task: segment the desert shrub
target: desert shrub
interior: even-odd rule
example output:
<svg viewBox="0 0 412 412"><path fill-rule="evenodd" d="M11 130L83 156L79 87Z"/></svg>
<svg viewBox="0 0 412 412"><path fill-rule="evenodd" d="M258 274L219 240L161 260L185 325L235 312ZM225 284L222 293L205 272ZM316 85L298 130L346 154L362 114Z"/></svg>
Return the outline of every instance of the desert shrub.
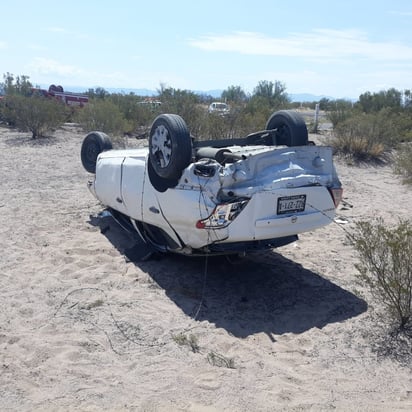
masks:
<svg viewBox="0 0 412 412"><path fill-rule="evenodd" d="M31 90L33 86L29 80L29 76L25 75L16 76L8 72L3 75L3 82L0 83L0 90L3 94L9 96L14 95L31 96Z"/></svg>
<svg viewBox="0 0 412 412"><path fill-rule="evenodd" d="M192 135L199 136L205 133L205 110L200 104L200 97L193 92L186 90L175 89L161 85L158 97L162 103L161 108L161 113L172 113L181 116L187 124Z"/></svg>
<svg viewBox="0 0 412 412"><path fill-rule="evenodd" d="M396 116L392 114L387 110L383 110L378 113L364 114L355 115L339 123L335 130L335 138L331 143L337 153L352 158L357 161L377 161L382 160L389 151L395 147L401 140L401 135L396 120Z"/></svg>
<svg viewBox="0 0 412 412"><path fill-rule="evenodd" d="M5 116L6 103L4 98L2 95L0 98L0 122L7 122L7 120Z"/></svg>
<svg viewBox="0 0 412 412"><path fill-rule="evenodd" d="M197 337L195 335L191 334L188 336L182 333L178 333L180 334L172 335L172 338L178 345L183 346L188 346L195 353L200 351L200 347L199 346Z"/></svg>
<svg viewBox="0 0 412 412"><path fill-rule="evenodd" d="M125 95L121 94L111 94L107 99L116 105L130 126L132 132L137 129L148 128L155 117L161 113L161 107L154 104L149 100L143 100L137 96L132 94Z"/></svg>
<svg viewBox="0 0 412 412"><path fill-rule="evenodd" d="M372 93L368 91L360 95L358 101L356 105L362 112L367 113L378 112L383 109L388 108L397 112L401 111L402 105L402 97L403 93L395 88L391 88L387 90L382 90L378 92Z"/></svg>
<svg viewBox="0 0 412 412"><path fill-rule="evenodd" d="M223 91L221 95L221 99L227 102L231 105L237 104L241 104L247 100L247 95L246 93L241 86L238 86L232 85Z"/></svg>
<svg viewBox="0 0 412 412"><path fill-rule="evenodd" d="M398 174L402 176L404 183L412 184L412 144L410 143L408 144L404 144L400 146L397 154L395 158L394 171Z"/></svg>
<svg viewBox="0 0 412 412"><path fill-rule="evenodd" d="M6 96L3 111L3 117L7 122L23 131L30 131L32 134L32 138L43 136L47 132L57 127L63 123L67 116L67 107L61 103L54 100L36 96L27 97L20 95Z"/></svg>
<svg viewBox="0 0 412 412"><path fill-rule="evenodd" d="M390 320L396 322L401 330L411 323L412 305L412 222L405 220L400 220L396 226L388 229L381 218L373 222L362 221L357 223L354 231L348 236L360 257L360 262L355 266L359 272L359 278L370 290L374 298L383 303Z"/></svg>
<svg viewBox="0 0 412 412"><path fill-rule="evenodd" d="M229 125L226 118L222 116L215 114L209 114L207 118L206 123L204 129L204 137L209 140L211 139L216 140L214 139L228 138L230 129Z"/></svg>
<svg viewBox="0 0 412 412"><path fill-rule="evenodd" d="M205 124L203 130L205 131L204 136L205 138L210 140L230 138L239 137L241 134L241 129L239 128L238 117L238 112L234 109L232 109L232 112L223 116L219 114L207 114L205 118Z"/></svg>
<svg viewBox="0 0 412 412"><path fill-rule="evenodd" d="M249 123L252 127L255 126L255 130L263 129L266 122L272 113L282 108L278 106L273 106L268 103L267 100L262 97L258 96L253 96L247 103L244 110L243 117L244 121ZM256 125L260 125L257 128Z"/></svg>
<svg viewBox="0 0 412 412"><path fill-rule="evenodd" d="M398 127L400 131L400 141L403 142L412 142L412 120L411 111L406 111L398 115L396 120Z"/></svg>
<svg viewBox="0 0 412 412"><path fill-rule="evenodd" d="M195 139L200 141L205 140L228 139L246 136L250 132L250 124L246 124L245 128L244 115L242 108L235 105L231 106L231 110L230 113L223 116L219 114L209 113L206 108L199 105L198 104L194 111L187 117L182 116L187 124L191 134ZM161 108L165 112L169 112L166 106ZM256 129L252 129L254 132Z"/></svg>
<svg viewBox="0 0 412 412"><path fill-rule="evenodd" d="M77 121L86 132L96 130L109 134L122 135L133 127L127 121L118 106L111 101L104 99L93 99L81 110L77 114Z"/></svg>
<svg viewBox="0 0 412 412"><path fill-rule="evenodd" d="M214 366L221 367L225 367L230 369L234 369L236 368L234 359L233 358L229 358L218 353L214 351L210 351L207 356L207 359L210 364Z"/></svg>
<svg viewBox="0 0 412 412"><path fill-rule="evenodd" d="M384 156L385 152L385 147L383 144L374 142L361 136L343 133L336 133L336 139L332 141L332 145L336 153L352 158L356 161L364 161L368 162L381 160Z"/></svg>
<svg viewBox="0 0 412 412"><path fill-rule="evenodd" d="M286 85L282 82L277 80L274 82L266 80L262 80L264 81L259 81L257 85L254 89L253 94L250 100L256 100L259 106L260 105L269 107L273 110L277 110L286 107L290 103L290 99L286 91Z"/></svg>
<svg viewBox="0 0 412 412"><path fill-rule="evenodd" d="M327 107L327 112L326 116L328 120L332 123L334 129L338 124L343 122L350 118L353 115L352 104L349 100L339 99L329 103Z"/></svg>
<svg viewBox="0 0 412 412"><path fill-rule="evenodd" d="M183 106L179 111L175 112L180 115L186 122L192 136L199 136L203 134L206 128L207 117L207 113L203 109L203 108L198 105L191 106L193 107L187 106ZM163 113L175 113L172 111L168 110L167 104L162 110Z"/></svg>

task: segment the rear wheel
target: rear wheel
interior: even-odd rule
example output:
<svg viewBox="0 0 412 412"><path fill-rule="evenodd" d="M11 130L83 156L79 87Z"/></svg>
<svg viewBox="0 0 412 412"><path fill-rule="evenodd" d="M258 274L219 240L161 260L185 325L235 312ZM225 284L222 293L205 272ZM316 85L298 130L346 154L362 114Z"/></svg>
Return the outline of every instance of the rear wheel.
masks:
<svg viewBox="0 0 412 412"><path fill-rule="evenodd" d="M81 149L81 160L84 168L90 173L95 173L96 169L96 163L98 155L102 152L112 149L112 144L110 138L104 133L95 131L87 134L83 141Z"/></svg>
<svg viewBox="0 0 412 412"><path fill-rule="evenodd" d="M278 111L272 114L266 125L266 130L271 130L276 129L275 137L273 140L273 144L278 145L295 146L308 145L308 131L303 117L294 111L286 110Z"/></svg>
<svg viewBox="0 0 412 412"><path fill-rule="evenodd" d="M186 124L180 116L172 114L162 114L155 119L151 128L149 139L149 158L154 171L157 175L165 179L179 179L182 173L183 169L187 167L190 163L192 158L192 146L190 134Z"/></svg>

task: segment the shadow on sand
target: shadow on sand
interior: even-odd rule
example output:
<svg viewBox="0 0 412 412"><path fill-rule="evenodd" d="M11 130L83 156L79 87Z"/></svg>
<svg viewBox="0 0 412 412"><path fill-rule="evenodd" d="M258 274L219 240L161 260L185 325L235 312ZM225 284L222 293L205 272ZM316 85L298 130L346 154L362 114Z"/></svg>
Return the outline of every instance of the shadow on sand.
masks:
<svg viewBox="0 0 412 412"><path fill-rule="evenodd" d="M200 321L207 321L237 337L244 337L261 332L269 334L301 333L314 327L321 328L330 323L341 322L365 312L368 308L364 301L314 272L272 251L268 251L249 255L242 259L239 264L230 264L225 257L187 257L173 254L157 255L146 261L131 258L128 252L132 249L136 258L136 251L142 250L142 256L146 255L144 244L138 244L110 217L99 218L91 217L89 224L100 227L101 231L115 247L138 267L149 275L165 292L168 297L188 316Z"/></svg>

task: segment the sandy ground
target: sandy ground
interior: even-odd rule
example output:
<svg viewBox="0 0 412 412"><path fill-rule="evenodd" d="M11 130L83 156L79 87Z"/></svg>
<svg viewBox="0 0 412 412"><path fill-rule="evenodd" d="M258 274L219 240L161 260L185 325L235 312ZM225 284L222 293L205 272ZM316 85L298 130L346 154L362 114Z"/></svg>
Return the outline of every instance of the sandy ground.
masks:
<svg viewBox="0 0 412 412"><path fill-rule="evenodd" d="M271 411L275 410L412 411L412 372L404 348L397 351L391 341L379 341L382 331L376 321L379 311L371 305L367 291L356 283L356 254L346 240L345 230L350 230L356 220L380 216L395 223L397 216L410 217L412 189L402 186L389 167L354 168L337 161L337 167L345 189L345 206L338 209L339 222L301 236L299 241L278 250L249 256L239 265L231 265L221 258L200 259L166 256L147 261L131 262L124 255L132 240L109 218L97 218L103 207L89 194L86 184L89 176L82 168L79 153L83 135L75 127L67 125L49 138L32 141L29 135L0 127L0 407L3 411L130 411Z"/></svg>

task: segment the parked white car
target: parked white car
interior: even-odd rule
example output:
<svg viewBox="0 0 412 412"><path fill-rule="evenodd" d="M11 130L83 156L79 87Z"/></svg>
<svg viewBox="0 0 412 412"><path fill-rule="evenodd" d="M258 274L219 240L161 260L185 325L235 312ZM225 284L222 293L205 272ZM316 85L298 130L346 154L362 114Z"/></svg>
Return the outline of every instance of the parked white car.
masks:
<svg viewBox="0 0 412 412"><path fill-rule="evenodd" d="M277 111L269 118L265 130L237 139L225 139L207 142L192 140L187 125L181 117L173 114L163 114L157 117L151 127L148 147L139 149L113 150L109 137L102 132L90 132L84 139L81 150L81 160L86 170L94 175L88 185L93 194L123 226L138 233L143 240L155 250L193 255L243 253L282 246L298 239L298 234L316 229L331 223L342 194L342 187L334 167L331 147L313 145L309 142L305 122L295 111Z"/></svg>
<svg viewBox="0 0 412 412"><path fill-rule="evenodd" d="M209 114L211 114L226 115L230 113L230 109L229 105L223 102L212 102L209 106L208 110Z"/></svg>

